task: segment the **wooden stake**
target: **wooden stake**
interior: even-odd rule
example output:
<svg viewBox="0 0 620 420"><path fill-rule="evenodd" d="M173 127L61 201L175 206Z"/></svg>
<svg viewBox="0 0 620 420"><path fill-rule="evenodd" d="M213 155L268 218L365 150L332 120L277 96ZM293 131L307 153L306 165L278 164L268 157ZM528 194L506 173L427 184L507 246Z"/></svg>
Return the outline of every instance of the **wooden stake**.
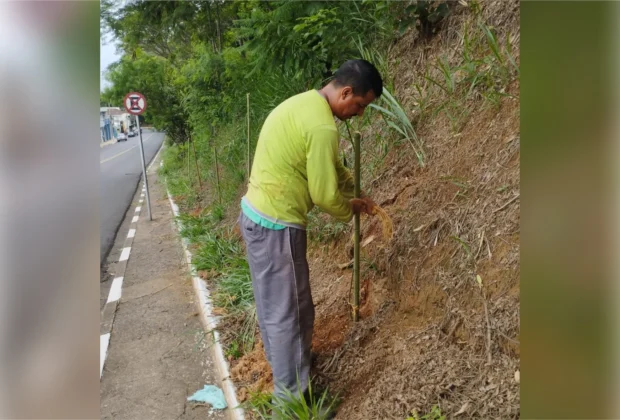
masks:
<svg viewBox="0 0 620 420"><path fill-rule="evenodd" d="M247 93L247 146L247 175L248 183L249 183L251 168L251 152L250 131L250 106L249 101L250 95L251 94Z"/></svg>
<svg viewBox="0 0 620 420"><path fill-rule="evenodd" d="M202 191L202 186L201 179L200 170L197 158L197 155L195 147L195 142L192 141L192 137L190 135L190 140L194 154L196 167L200 190Z"/></svg>
<svg viewBox="0 0 620 420"><path fill-rule="evenodd" d="M220 187L220 183L219 168L218 163L217 148L214 143L214 157L215 161L216 177L216 183L218 194L218 200L220 205L222 204L221 191Z"/></svg>
<svg viewBox="0 0 620 420"><path fill-rule="evenodd" d="M187 152L188 160L188 181L191 188L192 183L191 178L191 152L190 148L191 136L189 140L188 138Z"/></svg>
<svg viewBox="0 0 620 420"><path fill-rule="evenodd" d="M354 264L353 271L354 291L353 314L353 319L356 323L359 319L360 291L360 214L354 214ZM360 198L361 193L360 182L361 175L360 168L360 151L361 135L357 131L353 136L354 142L354 152L355 156L354 163L354 198Z"/></svg>

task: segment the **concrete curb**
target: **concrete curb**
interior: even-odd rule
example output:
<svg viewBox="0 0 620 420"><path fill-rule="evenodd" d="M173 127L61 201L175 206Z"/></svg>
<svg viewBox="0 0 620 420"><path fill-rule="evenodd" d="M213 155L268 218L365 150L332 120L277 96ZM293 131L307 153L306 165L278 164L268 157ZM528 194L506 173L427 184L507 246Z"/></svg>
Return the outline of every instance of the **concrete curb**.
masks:
<svg viewBox="0 0 620 420"><path fill-rule="evenodd" d="M160 153L163 149L165 144L165 138L157 152L154 156L149 165L146 169L147 173L147 177L148 176L148 172L156 161Z"/></svg>
<svg viewBox="0 0 620 420"><path fill-rule="evenodd" d="M100 142L100 148L103 148L113 144L117 143L116 137L106 142Z"/></svg>
<svg viewBox="0 0 620 420"><path fill-rule="evenodd" d="M211 348L215 364L222 379L223 389L230 411L232 420L245 420L244 410L240 406L236 396L236 391L235 386L230 377L229 366L219 339L219 333L216 328L217 326L217 318L213 313L213 306L210 297L210 293L204 280L199 277L192 263L192 255L189 249L189 242L186 238L181 238L182 245L185 253L187 263L192 277L192 281L198 300L201 317L207 332L212 332L213 342ZM168 189L166 188L171 207L174 215L177 229L180 233L183 224L178 220L179 210ZM159 166L163 165L162 161Z"/></svg>

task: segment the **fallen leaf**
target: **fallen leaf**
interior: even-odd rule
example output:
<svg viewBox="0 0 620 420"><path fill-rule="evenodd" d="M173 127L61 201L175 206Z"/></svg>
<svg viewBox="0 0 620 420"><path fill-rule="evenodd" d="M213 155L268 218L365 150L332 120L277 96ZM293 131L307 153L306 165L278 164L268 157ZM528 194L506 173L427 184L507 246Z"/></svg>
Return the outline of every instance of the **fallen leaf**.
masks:
<svg viewBox="0 0 620 420"><path fill-rule="evenodd" d="M477 281L480 287L482 287L482 280L480 275L477 275L476 277L476 281Z"/></svg>
<svg viewBox="0 0 620 420"><path fill-rule="evenodd" d="M363 247L364 247L371 243L375 239L375 235L372 235L365 239L361 245Z"/></svg>
<svg viewBox="0 0 620 420"><path fill-rule="evenodd" d="M455 416L457 416L466 412L469 407L469 402L466 402L459 410L456 414L455 412Z"/></svg>
<svg viewBox="0 0 620 420"><path fill-rule="evenodd" d="M421 225L413 230L413 232L417 232L423 229L426 225L424 224L422 225Z"/></svg>
<svg viewBox="0 0 620 420"><path fill-rule="evenodd" d="M337 266L341 269L345 269L348 268L352 266L354 262L354 260L352 260L346 263L340 264Z"/></svg>

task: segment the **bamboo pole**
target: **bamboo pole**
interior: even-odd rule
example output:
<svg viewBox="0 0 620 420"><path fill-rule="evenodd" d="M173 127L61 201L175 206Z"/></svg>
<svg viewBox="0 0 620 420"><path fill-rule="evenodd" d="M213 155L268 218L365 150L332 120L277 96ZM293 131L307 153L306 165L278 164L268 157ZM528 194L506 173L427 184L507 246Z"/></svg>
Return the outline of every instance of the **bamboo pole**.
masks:
<svg viewBox="0 0 620 420"><path fill-rule="evenodd" d="M353 314L353 319L356 323L359 319L360 291L360 213L354 215L354 264L353 271L354 291ZM361 137L360 133L356 132L353 137L354 139L354 152L355 156L354 163L354 198L360 198L361 193L360 182L360 157L361 151L360 149Z"/></svg>
<svg viewBox="0 0 620 420"><path fill-rule="evenodd" d="M222 36L222 32L220 27L221 23L220 13L219 2L215 1L217 18L216 24L219 43L219 51L221 54L222 50L222 43L223 45Z"/></svg>
<svg viewBox="0 0 620 420"><path fill-rule="evenodd" d="M187 148L188 164L188 180L190 187L192 186L191 173L191 148L190 150L191 136L188 140Z"/></svg>
<svg viewBox="0 0 620 420"><path fill-rule="evenodd" d="M219 168L218 163L217 148L214 143L213 149L214 147L215 170L216 168L216 183L218 194L218 199L220 206L222 203L222 199L221 194L220 183Z"/></svg>
<svg viewBox="0 0 620 420"><path fill-rule="evenodd" d="M250 95L251 94L247 93L247 146L247 174L248 184L249 182L251 170L251 153L250 130L250 102L249 104Z"/></svg>
<svg viewBox="0 0 620 420"><path fill-rule="evenodd" d="M200 171L198 162L197 155L195 147L195 143L196 142L192 141L192 137L190 135L190 141L192 145L193 152L194 154L196 167L200 190L202 191L202 185Z"/></svg>

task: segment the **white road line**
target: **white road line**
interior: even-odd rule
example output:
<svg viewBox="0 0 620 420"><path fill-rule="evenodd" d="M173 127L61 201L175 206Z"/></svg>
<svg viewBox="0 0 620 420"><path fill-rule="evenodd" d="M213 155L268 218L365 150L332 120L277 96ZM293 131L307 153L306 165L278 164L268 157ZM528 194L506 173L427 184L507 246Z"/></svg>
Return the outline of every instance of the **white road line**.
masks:
<svg viewBox="0 0 620 420"><path fill-rule="evenodd" d="M102 335L100 337L100 378L101 380L103 368L107 353L107 351L110 339L110 333L106 333L108 334Z"/></svg>
<svg viewBox="0 0 620 420"><path fill-rule="evenodd" d="M107 303L118 301L121 298L122 290L123 277L118 277L113 279L108 298ZM110 333L108 333L100 336L100 380L102 377L103 369L105 362L110 341ZM131 251L131 247L124 247L119 258L119 262L128 260ZM103 163L115 158L127 152L135 147L134 145L133 147L107 159L100 162ZM136 229L130 229L127 236L129 238L135 238ZM132 223L136 223L139 219L139 216L135 215L132 220ZM144 183L143 185L141 197L145 196L144 191L146 191L146 186ZM136 206L135 213L141 212L141 206ZM142 199L138 202L143 203Z"/></svg>
<svg viewBox="0 0 620 420"><path fill-rule="evenodd" d="M108 158L100 161L100 164L107 162L128 152L137 146L132 146L132 147L111 157Z"/></svg>
<svg viewBox="0 0 620 420"><path fill-rule="evenodd" d="M100 161L100 164L107 162L116 158L124 154L137 147L136 144L128 149L125 150L113 156ZM145 142L149 140L153 137L155 133L151 133L150 135L145 138L143 138L143 142Z"/></svg>
<svg viewBox="0 0 620 420"><path fill-rule="evenodd" d="M143 201L145 200L141 199L139 201L140 204L144 202Z"/></svg>
<svg viewBox="0 0 620 420"><path fill-rule="evenodd" d="M132 247L126 247L122 249L121 256L120 255L119 262L121 262L127 260L128 260L130 254L131 248Z"/></svg>
<svg viewBox="0 0 620 420"><path fill-rule="evenodd" d="M113 280L109 294L108 298L107 303L110 303L119 300L121 297L122 285L123 281L123 277L118 277Z"/></svg>

